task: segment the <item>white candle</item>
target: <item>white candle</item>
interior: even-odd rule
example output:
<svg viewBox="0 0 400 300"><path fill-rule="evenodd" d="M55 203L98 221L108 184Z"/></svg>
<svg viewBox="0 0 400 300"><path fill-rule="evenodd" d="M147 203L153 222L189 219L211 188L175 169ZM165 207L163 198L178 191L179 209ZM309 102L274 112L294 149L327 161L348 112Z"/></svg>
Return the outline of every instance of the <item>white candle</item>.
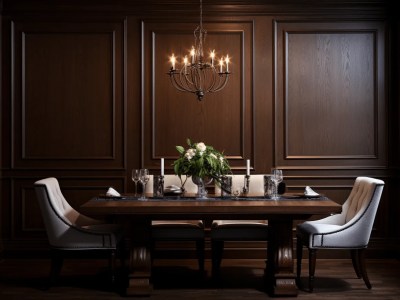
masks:
<svg viewBox="0 0 400 300"><path fill-rule="evenodd" d="M161 176L164 176L164 158L161 158Z"/></svg>
<svg viewBox="0 0 400 300"><path fill-rule="evenodd" d="M230 63L229 55L227 55L225 59L226 67L226 72L229 72L229 61Z"/></svg>
<svg viewBox="0 0 400 300"><path fill-rule="evenodd" d="M247 159L246 164L246 175L248 175L249 177L250 173L250 161L251 160Z"/></svg>
<svg viewBox="0 0 400 300"><path fill-rule="evenodd" d="M185 75L187 73L187 69L188 61L187 55L185 55L184 60L184 65Z"/></svg>
<svg viewBox="0 0 400 300"><path fill-rule="evenodd" d="M191 63L194 64L195 60L195 49L193 45L192 48L190 52L191 58Z"/></svg>
<svg viewBox="0 0 400 300"><path fill-rule="evenodd" d="M216 50L213 50L210 55L211 59L211 64L213 68L214 65L215 51Z"/></svg>
<svg viewBox="0 0 400 300"><path fill-rule="evenodd" d="M170 58L170 59L172 66L172 70L176 70L175 69L176 58L173 53L171 57Z"/></svg>
<svg viewBox="0 0 400 300"><path fill-rule="evenodd" d="M223 71L223 66L224 62L223 58L221 58L219 63L220 67L220 73L224 72Z"/></svg>

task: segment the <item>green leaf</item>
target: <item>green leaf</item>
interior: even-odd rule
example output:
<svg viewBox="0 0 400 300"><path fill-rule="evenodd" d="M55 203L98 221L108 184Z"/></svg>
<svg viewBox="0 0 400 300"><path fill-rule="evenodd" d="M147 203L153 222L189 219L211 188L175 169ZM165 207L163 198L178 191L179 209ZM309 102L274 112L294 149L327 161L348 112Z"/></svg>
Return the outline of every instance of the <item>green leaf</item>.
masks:
<svg viewBox="0 0 400 300"><path fill-rule="evenodd" d="M185 153L185 149L181 146L176 146L177 151L181 154L184 154Z"/></svg>

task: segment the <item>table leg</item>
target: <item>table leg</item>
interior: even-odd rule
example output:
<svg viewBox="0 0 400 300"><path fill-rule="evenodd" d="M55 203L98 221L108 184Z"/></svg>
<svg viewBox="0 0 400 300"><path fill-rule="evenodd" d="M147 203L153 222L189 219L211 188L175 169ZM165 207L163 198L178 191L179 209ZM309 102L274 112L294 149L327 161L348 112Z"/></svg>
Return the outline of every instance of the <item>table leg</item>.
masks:
<svg viewBox="0 0 400 300"><path fill-rule="evenodd" d="M130 239L130 252L128 281L128 285L126 291L126 296L149 296L152 291L152 286L150 281L151 275L151 256L150 252L151 232L151 220L136 220L138 219L128 221L128 231L127 233Z"/></svg>
<svg viewBox="0 0 400 300"><path fill-rule="evenodd" d="M293 247L292 226L292 219L270 219L268 222L269 231L268 252L268 257L266 273L269 291L272 295L279 296L297 296L298 292L296 284L296 277L294 273Z"/></svg>

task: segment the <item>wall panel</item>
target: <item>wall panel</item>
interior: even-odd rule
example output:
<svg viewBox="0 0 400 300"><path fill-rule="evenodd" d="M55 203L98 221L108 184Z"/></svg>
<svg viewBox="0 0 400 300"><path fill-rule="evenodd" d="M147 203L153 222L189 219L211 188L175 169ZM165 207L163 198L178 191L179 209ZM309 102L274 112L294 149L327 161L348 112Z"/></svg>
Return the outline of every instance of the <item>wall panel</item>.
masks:
<svg viewBox="0 0 400 300"><path fill-rule="evenodd" d="M13 62L11 71L14 76L12 88L13 92L13 154L12 163L14 168L94 168L119 169L124 167L124 143L123 136L124 130L123 61L123 23L39 22L22 22L18 21L13 23Z"/></svg>
<svg viewBox="0 0 400 300"><path fill-rule="evenodd" d="M276 22L276 73L277 77L276 94L276 132L277 164L290 167L292 165L322 166L326 168L344 166L357 168L358 166L385 167L387 163L386 142L386 106L384 100L384 66L380 63L383 59L383 33L381 23L357 23L339 22L323 23L290 21L292 22Z"/></svg>

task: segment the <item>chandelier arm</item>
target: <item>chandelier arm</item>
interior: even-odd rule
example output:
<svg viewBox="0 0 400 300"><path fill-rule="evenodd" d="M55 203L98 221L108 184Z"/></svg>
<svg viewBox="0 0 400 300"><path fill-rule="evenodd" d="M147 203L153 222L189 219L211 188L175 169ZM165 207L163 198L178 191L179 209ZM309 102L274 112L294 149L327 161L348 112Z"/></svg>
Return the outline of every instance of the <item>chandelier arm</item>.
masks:
<svg viewBox="0 0 400 300"><path fill-rule="evenodd" d="M213 67L209 67L208 70L211 75L208 77L212 78L210 80L210 84L208 88L208 92L212 92L214 89L215 85L217 81L217 73L214 67L212 66Z"/></svg>
<svg viewBox="0 0 400 300"><path fill-rule="evenodd" d="M182 74L181 80L184 81L186 86L191 87L190 90L193 90L193 87L194 85L191 73L192 73L192 65L189 69L189 72L187 73Z"/></svg>
<svg viewBox="0 0 400 300"><path fill-rule="evenodd" d="M229 77L230 74L228 73L224 73L223 77L222 75L219 82L217 88L212 91L213 92L217 92L223 89L226 85L228 81ZM222 79L223 78L225 79Z"/></svg>
<svg viewBox="0 0 400 300"><path fill-rule="evenodd" d="M199 69L196 65L196 68L191 70L191 75L193 83L194 88L197 90L201 90L200 80L199 78L200 74Z"/></svg>
<svg viewBox="0 0 400 300"><path fill-rule="evenodd" d="M188 91L184 89L180 87L180 86L177 82L175 76L173 76L170 78L173 85L176 89L183 92L187 92Z"/></svg>
<svg viewBox="0 0 400 300"><path fill-rule="evenodd" d="M187 92L192 92L192 91L186 88L181 83L177 81L176 75L180 75L177 73L173 73L170 77L172 83L174 87L180 91Z"/></svg>

